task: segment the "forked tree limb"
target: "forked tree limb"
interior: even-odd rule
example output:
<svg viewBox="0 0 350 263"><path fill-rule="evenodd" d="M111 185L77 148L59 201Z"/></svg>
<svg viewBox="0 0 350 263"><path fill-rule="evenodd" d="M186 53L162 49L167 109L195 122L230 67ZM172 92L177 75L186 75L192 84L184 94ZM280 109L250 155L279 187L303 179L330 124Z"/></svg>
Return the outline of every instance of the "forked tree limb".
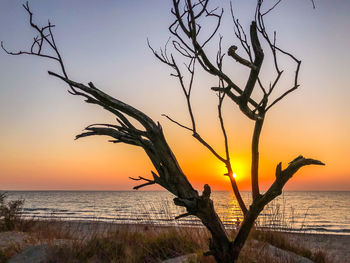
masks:
<svg viewBox="0 0 350 263"><path fill-rule="evenodd" d="M250 29L250 33L251 41L255 57L254 62L253 61L254 68L251 68L249 77L248 78L246 85L242 94L240 98L240 103L244 105L248 104L248 99L251 98L251 95L255 87L256 82L257 82L260 70L261 67L264 59L264 53L261 47L261 45L258 36L257 30L257 26L255 21L254 20L251 24Z"/></svg>
<svg viewBox="0 0 350 263"><path fill-rule="evenodd" d="M247 208L242 198L233 174L229 156L228 141L227 134L224 125L221 109L222 103L224 98L224 93L221 92L223 95L219 95L219 103L218 107L219 111L219 119L221 128L223 132L226 158L224 157L211 145L201 136L196 127L196 121L193 112L191 101L191 92L192 90L195 72L195 63L198 58L190 55L191 50L187 50L176 41L172 41L173 48L189 61L189 62L185 64L189 74L189 80L187 84L185 83L184 76L179 67L173 55L168 53L168 45L170 40L169 38L163 49L156 51L151 45L149 40L147 40L148 45L155 57L163 63L173 69L171 76L176 77L178 80L181 88L186 99L187 107L191 122L191 126L183 124L169 116L165 114L162 115L178 126L192 132L192 136L206 148L220 161L224 164L227 169L227 174L230 179L232 188L243 214L246 214ZM219 45L219 50L217 54L217 68L222 71L222 61L224 56L221 51L221 42L222 38L220 38ZM219 78L220 87L224 87L224 81ZM197 16L197 18L201 15Z"/></svg>
<svg viewBox="0 0 350 263"><path fill-rule="evenodd" d="M198 60L203 69L209 73L213 75L218 77L226 82L229 89L232 89L238 93L238 96L232 93L235 98L239 98L240 95L242 95L243 91L239 86L235 84L233 80L226 74L212 63L204 50L203 45L199 43L197 24L197 20L206 13L201 13L195 14L194 8L195 4L191 0L187 0L184 9L184 11L180 11L180 1L176 0L173 0L173 4L174 8L172 12L176 18L174 23L169 27L170 32L182 43L183 43L189 52L193 53ZM218 28L220 25L221 19L223 12L215 14L218 19L215 28ZM178 32L180 28L191 42L187 44L186 41ZM248 98L248 102L254 106L259 105L252 98ZM246 114L247 109L243 107L245 111L243 112ZM209 13L214 16L212 12L206 12ZM210 37L210 40L213 36L213 33ZM217 33L217 30L213 31ZM205 44L208 41L204 41ZM250 114L250 118L253 116Z"/></svg>
<svg viewBox="0 0 350 263"><path fill-rule="evenodd" d="M251 62L243 58L235 52L238 50L237 46L233 45L228 50L227 54L233 58L234 59L241 64L250 68L256 70L256 66Z"/></svg>
<svg viewBox="0 0 350 263"><path fill-rule="evenodd" d="M299 169L305 166L312 165L325 165L324 163L318 160L309 158L304 158L304 157L300 155L292 161L289 164L286 168L282 170L282 165L280 162L276 167L276 171L275 175L276 177L274 182L270 187L266 193L257 201L259 202L257 203L266 205L267 204L275 198L282 193L282 190L284 186L294 175Z"/></svg>
<svg viewBox="0 0 350 263"><path fill-rule="evenodd" d="M138 186L133 187L133 189L137 190L143 187L155 184L157 183L158 177L154 177L154 180L150 180L146 178L139 176L139 178L137 178L129 177L129 179L137 181L144 180L142 181L146 181L147 182L140 185L136 185ZM152 174L154 174L153 171Z"/></svg>
<svg viewBox="0 0 350 263"><path fill-rule="evenodd" d="M305 166L310 165L325 165L324 163L318 160L307 158L302 157L304 156L299 156L289 163L288 167L282 170L282 165L283 164L279 163L276 168L275 180L269 188L266 193L253 200L252 204L244 219L240 228L237 235L232 244L233 252L233 259L237 260L239 254L244 244L255 221L261 212L265 207L268 204L278 196L282 194L283 187L293 176L299 169Z"/></svg>
<svg viewBox="0 0 350 263"><path fill-rule="evenodd" d="M145 132L141 132L136 129L123 129L122 131L111 127L105 128L90 126L86 128L87 132L77 136L77 138L95 135L104 135L112 137L125 143L141 146L148 153L160 176L160 184L174 194L184 198L191 198L196 196L196 193L181 170L172 152L166 142L160 125L155 123L154 121L142 112L129 105L110 96L95 87L91 88L90 86L75 82L62 76L52 72L49 72L50 75L60 78L68 84L80 92L84 92L82 96L89 98L90 102L99 105L103 105L104 107L113 109L112 113L117 110L120 114L124 114L136 120L145 128Z"/></svg>
<svg viewBox="0 0 350 263"><path fill-rule="evenodd" d="M92 85L87 86L83 84L75 82L53 72L49 72L50 75L60 78L79 92L92 103L108 108L109 107L115 111L129 116L140 122L146 130L142 133L143 139L140 135L140 131L127 129L122 131L113 128L115 125L106 125L110 128L87 127L89 134L81 135L81 137L93 135L106 135L117 139L122 142L139 146L143 148L152 162L158 173L158 175L152 172L154 180L152 180L141 177L135 180L142 180L146 182L133 188L136 189L150 185L159 184L177 197L173 200L175 204L185 207L189 214L197 216L212 234L213 240L210 247L219 254L223 246L229 247L229 243L228 236L220 218L215 211L213 202L210 198L210 187L206 184L202 196L199 196L188 181L166 141L160 124L155 124L152 119L140 111L106 94Z"/></svg>

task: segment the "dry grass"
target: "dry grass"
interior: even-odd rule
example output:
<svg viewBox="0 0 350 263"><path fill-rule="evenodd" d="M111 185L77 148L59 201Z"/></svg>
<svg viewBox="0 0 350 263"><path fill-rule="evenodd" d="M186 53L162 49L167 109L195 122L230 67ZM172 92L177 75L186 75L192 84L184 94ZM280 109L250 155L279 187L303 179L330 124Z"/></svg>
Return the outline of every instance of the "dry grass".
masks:
<svg viewBox="0 0 350 263"><path fill-rule="evenodd" d="M7 201L7 194L5 193L0 193L0 231L10 231L14 230L16 225L18 225L21 218L21 211L25 200L21 200Z"/></svg>
<svg viewBox="0 0 350 263"><path fill-rule="evenodd" d="M165 227L149 225L121 225L102 223L78 223L70 224L66 222L55 221L39 221L31 220L31 227L26 229L31 236L36 240L36 243L45 242L50 245L50 262L123 262L127 263L146 262L146 263L157 262L170 258L186 254L195 253L198 255L196 262L210 263L215 262L213 257L205 257L201 255L208 249L208 242L209 234L205 228L181 227ZM269 243L284 250L291 251L299 255L309 258L318 263L327 263L326 258L323 252L312 253L311 251L290 242L281 232L263 231L254 230L251 235L239 259L238 263L249 263L260 262L258 263L284 262L289 263L285 259L279 258L264 252L260 247L256 247L250 240L255 239ZM5 249L0 250L0 262L6 262L7 259L20 251L19 247L12 246ZM54 240L64 240L58 244ZM236 233L232 231L232 236Z"/></svg>
<svg viewBox="0 0 350 263"><path fill-rule="evenodd" d="M258 230L254 229L251 234L251 238L253 238L270 244L281 249L292 252L296 254L304 257L310 259L316 263L327 263L328 261L325 253L321 251L313 252L302 245L304 244L298 244L291 242L283 232L267 230Z"/></svg>
<svg viewBox="0 0 350 263"><path fill-rule="evenodd" d="M123 262L127 263L146 262L158 262L162 260L186 254L193 253L202 252L207 235L205 229L199 229L168 227L162 227L142 226L144 227L121 226L114 230L105 234L96 234L86 239L76 239L70 244L60 246L52 247L51 251L50 262Z"/></svg>
<svg viewBox="0 0 350 263"><path fill-rule="evenodd" d="M194 253L198 254L196 262L211 263L215 262L213 257L204 257L203 254L208 248L208 242L209 234L205 228L177 227L165 227L149 225L119 225L103 223L71 223L56 221L39 221L31 220L31 228L26 229L36 242L35 243L45 242L49 244L50 248L49 255L50 255L49 262L123 262L127 263L146 262L146 263L157 262L170 258L186 254ZM305 256L312 255L312 259L316 262L325 262L323 253L317 253L313 254L307 250L294 247L281 233L276 233L269 231L254 231L249 239L255 238L286 250L292 251L298 254ZM239 259L238 263L250 263L257 262L261 263L282 262L288 262L284 259L278 258L265 252L248 241ZM7 248L0 250L0 262L5 262L12 256L21 251L21 247L11 246ZM58 244L57 240L64 240ZM236 234L233 230L231 235Z"/></svg>
<svg viewBox="0 0 350 263"><path fill-rule="evenodd" d="M1 248L0 251L0 262L6 262L12 257L18 253L22 251L23 248L21 246L14 244L5 248Z"/></svg>
<svg viewBox="0 0 350 263"><path fill-rule="evenodd" d="M166 259L186 254L195 253L199 256L195 262L214 263L213 257L204 257L203 254L208 248L208 241L209 235L206 229L202 228L178 227L165 227L149 225L120 225L84 223L78 223L68 226L62 222L39 222L31 232L46 240L65 239L70 241L57 246L54 242L51 243L50 258L50 262L123 262L127 263L142 262L159 262ZM258 231L254 230L239 259L238 263L255 263L253 262L265 263L277 262L289 263L285 258L277 258L252 243L251 240L256 239L269 243L284 250L291 251L299 255L309 258L318 263L327 263L324 253L313 253L301 246L297 246L289 241L282 233L269 231ZM80 232L85 224L90 225L90 235L82 236ZM45 229L49 229L46 235L38 234L35 229L44 229L40 224L44 224Z"/></svg>
<svg viewBox="0 0 350 263"><path fill-rule="evenodd" d="M146 262L159 262L166 259L192 253L197 253L197 262L211 263L215 262L212 256L204 258L203 254L208 248L208 240L210 236L206 229L201 227L186 227L174 226L168 227L153 225L119 225L100 222L90 223L69 223L54 219L42 221L34 219L25 219L21 218L19 211L24 201L9 203L5 202L6 195L0 195L0 202L2 207L0 221L0 231L12 230L29 233L34 243L48 243L50 247L50 262L123 262L127 263ZM322 251L312 252L301 245L290 242L283 233L269 230L253 230L248 241L239 258L239 263L252 263L289 262L282 258L278 258L253 245L251 240L255 239L308 258L317 263L327 263L326 256ZM21 251L23 247L12 245L5 248L0 248L0 262L5 262L12 256ZM284 219L280 217L280 210L272 212L272 223ZM236 233L234 230L229 230L229 236L233 239ZM58 245L57 240L63 240Z"/></svg>

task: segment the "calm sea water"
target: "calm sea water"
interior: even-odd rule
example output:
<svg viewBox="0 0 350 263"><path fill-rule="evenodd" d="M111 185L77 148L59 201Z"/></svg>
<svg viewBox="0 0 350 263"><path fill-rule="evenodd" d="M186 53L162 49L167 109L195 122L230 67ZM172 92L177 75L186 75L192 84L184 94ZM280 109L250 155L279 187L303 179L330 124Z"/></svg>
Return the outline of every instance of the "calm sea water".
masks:
<svg viewBox="0 0 350 263"><path fill-rule="evenodd" d="M172 225L176 224L187 225L201 225L196 217L189 217L175 221L174 217L185 212L183 208L175 206L171 200L175 197L167 192L153 191L148 192L128 191L9 191L9 200L20 199L25 199L24 212L25 217L34 217L42 219L58 218L64 220L87 221L93 221L97 220L120 223L146 223ZM276 227L282 230L317 233L350 234L350 192L286 192L263 211L257 223L261 227ZM212 196L216 210L227 227L235 227L238 221L242 220L242 215L236 202L231 192L213 192ZM247 202L251 201L250 192L243 192L243 197Z"/></svg>

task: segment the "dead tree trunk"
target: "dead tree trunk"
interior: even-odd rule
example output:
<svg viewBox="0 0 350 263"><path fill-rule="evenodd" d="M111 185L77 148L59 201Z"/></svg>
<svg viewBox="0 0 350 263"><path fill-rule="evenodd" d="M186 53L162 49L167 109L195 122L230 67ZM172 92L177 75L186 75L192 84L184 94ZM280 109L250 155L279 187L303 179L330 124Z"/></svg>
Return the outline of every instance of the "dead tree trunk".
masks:
<svg viewBox="0 0 350 263"><path fill-rule="evenodd" d="M263 115L262 118L256 120L253 134L252 143L252 156L251 173L252 187L253 191L252 192L253 196L253 200L257 199L260 195L258 179L259 171L259 141L264 119Z"/></svg>
<svg viewBox="0 0 350 263"><path fill-rule="evenodd" d="M221 221L214 208L213 202L210 198L211 190L209 186L205 185L202 195L199 195L193 188L182 171L164 136L161 125L156 123L145 114L129 105L107 95L95 87L91 82L87 85L75 82L65 77L49 71L50 75L60 78L68 84L74 91L74 95L85 96L86 102L98 105L115 114L120 125L102 124L94 124L87 127L85 132L76 136L77 139L89 136L98 135L108 136L113 138L111 142L116 143L121 142L137 146L142 147L152 162L158 174L152 171L153 180L147 179L142 177L130 179L146 182L133 188L137 189L154 184L159 184L177 197L173 199L175 204L186 208L187 213L178 216L177 218L192 215L198 217L207 228L212 235L212 239L210 245L213 254L218 262L232 262L230 250L231 243L228 238L226 231ZM144 131L135 128L127 118L130 117L137 121L144 127Z"/></svg>
<svg viewBox="0 0 350 263"><path fill-rule="evenodd" d="M117 124L93 124L85 128L84 132L76 136L77 139L94 135L102 135L110 137L112 143L125 143L143 148L155 168L156 172L151 171L152 179L142 177L130 179L143 182L133 188L136 189L157 183L175 196L174 203L187 209L187 213L177 216L179 218L191 215L198 217L211 234L207 255L213 255L217 262L227 263L236 261L257 218L266 205L281 194L284 186L300 168L306 165L324 165L321 161L300 157L295 158L283 171L281 162L276 167L275 181L265 193L261 194L259 188L259 140L265 118L268 111L287 95L299 87L298 76L301 62L291 54L279 48L276 44L276 36L271 40L265 28L264 17L275 8L280 1L265 12L261 12L262 0L257 1L255 18L250 27L250 40L245 33L242 26L235 17L231 6L235 35L246 53L247 59L237 53L237 46L231 46L226 54L242 65L250 69L249 77L244 88L240 89L223 69L223 60L225 56L222 52L221 45L222 37L219 38L219 47L215 62L211 60L204 50L207 43L213 40L220 26L223 12L218 9L208 9L209 0L173 0L173 6L172 13L176 19L169 29L174 39L171 43L174 50L184 57L189 81L185 83L184 76L172 54L168 54L167 47L159 53L151 48L155 56L162 62L172 68L174 77L178 78L181 87L185 96L192 125L185 125L165 115L170 121L191 132L193 137L212 153L227 169L225 176L229 177L234 194L244 215L244 219L234 240L230 240L222 223L214 208L213 202L210 198L211 190L209 185L205 185L202 196L194 189L183 172L165 138L161 125L155 122L144 113L129 105L108 95L97 88L91 82L86 85L71 80L67 74L62 57L57 48L52 30L53 26L50 22L44 27L37 26L33 21L33 14L30 10L27 2L24 6L30 17L30 24L38 33L29 51L10 52L6 50L1 41L1 46L8 54L15 55L27 54L47 58L58 62L63 75L51 72L49 74L62 80L69 86L71 94L84 97L87 103L98 105L116 116ZM222 112L222 105L225 98L229 98L238 105L243 114L255 122L251 148L252 152L251 172L253 200L248 209L242 198L232 171L228 139ZM196 62L204 71L218 79L218 87L212 87L219 97L218 110L219 121L224 140L225 154L221 155L200 135L196 125L195 116L190 100L194 77ZM276 86L283 72L280 68L277 54L286 56L296 63L295 79L292 87L272 102L268 103L269 98ZM266 89L259 77L264 58L264 53L260 44L259 35L265 41L271 52L277 75ZM200 18L213 18L217 21L214 29L206 40L199 37L202 31L199 22ZM257 86L261 92L263 97L258 101L252 99L252 93ZM138 122L143 128L136 128L131 120ZM50 48L52 52L44 53Z"/></svg>

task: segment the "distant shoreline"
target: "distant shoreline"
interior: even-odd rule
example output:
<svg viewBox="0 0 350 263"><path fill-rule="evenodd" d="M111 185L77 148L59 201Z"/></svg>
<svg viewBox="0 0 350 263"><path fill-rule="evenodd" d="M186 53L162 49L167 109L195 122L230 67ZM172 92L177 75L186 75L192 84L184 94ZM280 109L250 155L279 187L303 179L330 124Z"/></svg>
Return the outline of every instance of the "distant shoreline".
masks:
<svg viewBox="0 0 350 263"><path fill-rule="evenodd" d="M126 190L66 190L62 189L56 190L49 189L47 190L0 190L0 192L169 192L166 190L132 190L134 189ZM334 192L350 192L350 188L349 190L283 190L283 193L288 192L329 192L327 193ZM212 190L212 192L232 192L232 190ZM240 192L252 192L249 190L243 190Z"/></svg>

